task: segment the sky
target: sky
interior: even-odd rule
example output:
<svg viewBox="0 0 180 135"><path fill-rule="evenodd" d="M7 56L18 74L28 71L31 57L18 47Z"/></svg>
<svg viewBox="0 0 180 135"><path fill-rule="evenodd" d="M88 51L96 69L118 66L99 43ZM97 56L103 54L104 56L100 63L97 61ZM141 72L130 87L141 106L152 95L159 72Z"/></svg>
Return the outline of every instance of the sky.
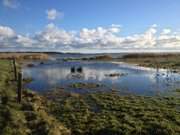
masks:
<svg viewBox="0 0 180 135"><path fill-rule="evenodd" d="M139 52L158 51L180 51L180 0L0 0L0 51L45 51L68 52L94 53L103 52L112 52L135 51Z"/></svg>

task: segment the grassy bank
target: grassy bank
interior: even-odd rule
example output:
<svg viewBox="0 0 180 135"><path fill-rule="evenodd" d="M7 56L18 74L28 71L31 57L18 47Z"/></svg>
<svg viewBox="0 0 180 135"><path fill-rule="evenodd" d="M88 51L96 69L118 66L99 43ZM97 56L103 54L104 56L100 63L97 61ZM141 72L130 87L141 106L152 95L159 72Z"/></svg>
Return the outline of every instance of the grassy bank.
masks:
<svg viewBox="0 0 180 135"><path fill-rule="evenodd" d="M47 60L49 56L47 55L49 54L43 53L0 53L0 59L9 59L16 58L18 60Z"/></svg>
<svg viewBox="0 0 180 135"><path fill-rule="evenodd" d="M3 135L57 135L70 134L70 131L66 128L58 121L51 115L50 116L47 112L48 108L44 107L49 103L42 97L41 97L34 93L26 90L23 93L23 99L21 104L18 104L16 100L17 100L16 95L16 83L13 79L13 74L11 62L6 60L0 60L0 134Z"/></svg>
<svg viewBox="0 0 180 135"><path fill-rule="evenodd" d="M129 63L132 63L137 64L141 66L157 68L157 67L161 68L170 69L176 72L180 72L180 54L127 54L129 55L125 55L122 59L122 61Z"/></svg>

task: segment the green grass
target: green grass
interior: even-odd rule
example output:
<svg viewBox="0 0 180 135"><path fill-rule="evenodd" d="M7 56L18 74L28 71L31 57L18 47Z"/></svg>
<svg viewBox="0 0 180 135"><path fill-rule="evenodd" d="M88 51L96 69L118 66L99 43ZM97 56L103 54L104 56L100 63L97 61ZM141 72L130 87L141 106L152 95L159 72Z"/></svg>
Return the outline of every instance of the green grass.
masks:
<svg viewBox="0 0 180 135"><path fill-rule="evenodd" d="M66 135L70 134L70 130L66 128L58 121L52 116L47 113L47 108L44 106L49 102L44 99L36 94L27 90L26 89L23 93L23 99L21 104L17 103L16 86L16 82L14 81L14 77L13 75L11 62L6 60L0 60L0 134L3 135L42 135L60 135L58 134Z"/></svg>
<svg viewBox="0 0 180 135"><path fill-rule="evenodd" d="M78 135L82 134L83 135L117 135L141 135L179 135L180 131L180 99L171 97L152 97L130 96L122 96L112 93L99 93L83 95L71 94L65 94L61 91L62 94L59 93L60 97L56 99L53 99L54 103L49 108L51 109L51 113L56 116L57 119L65 124L67 127L71 129L73 134ZM58 97L57 94L56 92L56 97Z"/></svg>
<svg viewBox="0 0 180 135"><path fill-rule="evenodd" d="M89 89L98 88L104 86L102 84L94 83L74 83L72 84L68 87L74 88L85 89Z"/></svg>
<svg viewBox="0 0 180 135"><path fill-rule="evenodd" d="M180 89L177 89L176 92L180 92Z"/></svg>

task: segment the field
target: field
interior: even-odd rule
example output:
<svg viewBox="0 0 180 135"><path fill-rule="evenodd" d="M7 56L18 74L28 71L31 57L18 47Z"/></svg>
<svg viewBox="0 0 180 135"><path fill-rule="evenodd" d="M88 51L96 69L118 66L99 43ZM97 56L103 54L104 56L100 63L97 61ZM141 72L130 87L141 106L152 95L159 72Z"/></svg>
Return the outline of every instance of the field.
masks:
<svg viewBox="0 0 180 135"><path fill-rule="evenodd" d="M17 103L16 87L17 83L14 79L11 60L0 60L0 130L0 134L5 135L30 135L28 134L37 135L66 135L70 134L77 135L127 135L180 135L180 95L179 90L175 90L173 95L164 97L164 96L151 97L130 95L128 96L119 95L116 91L104 93L106 92L80 95L82 94L69 93L62 89L48 92L40 95L29 90L24 90L21 104Z"/></svg>

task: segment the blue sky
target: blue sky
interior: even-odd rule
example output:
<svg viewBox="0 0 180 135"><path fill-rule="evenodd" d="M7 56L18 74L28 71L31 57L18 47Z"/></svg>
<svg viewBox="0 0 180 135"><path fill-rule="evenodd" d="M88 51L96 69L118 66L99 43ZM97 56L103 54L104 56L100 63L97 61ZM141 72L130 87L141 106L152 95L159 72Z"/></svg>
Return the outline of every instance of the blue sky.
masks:
<svg viewBox="0 0 180 135"><path fill-rule="evenodd" d="M39 34L50 32L60 33L69 34L64 37L71 36L73 32L79 34L72 35L80 39L72 39L72 42L68 41L68 42L59 41L58 39L65 38L58 35L51 35L54 49L61 48L59 49L65 50L69 48L71 50L78 48L83 49L81 48L87 49L89 44L97 44L99 50L101 45L103 49L106 49L110 50L117 47L117 45L111 48L106 46L104 42L96 42L111 37L115 40L108 39L106 43L111 44L110 47L114 44L119 44L119 48L123 49L125 43L134 42L131 46L129 43L127 48L137 48L140 40L146 36L142 36L146 34L148 40L155 39L151 36L155 36L156 43L150 41L149 45L150 44L157 44L157 46L151 48L157 48L161 50L160 43L165 43L161 41L164 38L169 45L161 48L168 48L173 40L173 45L176 41L175 48L179 47L179 35L177 34L180 30L180 0L0 0L0 25L2 30L0 31L4 32L4 27L8 27L16 33L16 36L20 35L27 39L37 40L37 36L38 37L38 43L45 39L39 39L39 37L44 37ZM115 27L120 30L118 32L106 33L102 36L102 31L97 29L100 27L106 30ZM54 11L55 18L48 18L48 12L52 12ZM164 37L160 37L164 30L169 30ZM149 41L142 46L138 46L141 48L147 48ZM84 33L83 39L79 36L82 30ZM90 34L91 32L99 38L97 39ZM50 23L52 27L47 27ZM155 29L155 32L151 31L151 29ZM2 48L7 48L4 44ZM83 29L87 29L88 31L83 31ZM149 29L151 33L147 34ZM6 35L0 34L1 37ZM87 38L86 32L89 34ZM5 40L4 36L1 40ZM65 46L65 45L69 44L69 47ZM97 48L93 45L93 49ZM96 30L93 33L92 29ZM30 47L35 48L33 45ZM96 34L101 34L100 36ZM6 42L8 40L6 37ZM173 46L170 47L173 49ZM10 39L12 43L12 39ZM76 44L80 44L79 46ZM15 46L18 48L22 48Z"/></svg>

